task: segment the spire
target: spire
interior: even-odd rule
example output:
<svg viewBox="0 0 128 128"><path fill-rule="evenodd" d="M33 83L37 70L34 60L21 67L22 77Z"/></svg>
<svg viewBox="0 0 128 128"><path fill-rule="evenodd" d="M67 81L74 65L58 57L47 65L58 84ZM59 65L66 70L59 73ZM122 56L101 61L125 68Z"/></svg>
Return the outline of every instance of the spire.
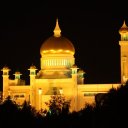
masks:
<svg viewBox="0 0 128 128"><path fill-rule="evenodd" d="M119 33L122 34L128 33L128 28L125 22L125 19L124 22L122 26L119 30Z"/></svg>
<svg viewBox="0 0 128 128"><path fill-rule="evenodd" d="M125 22L125 19L124 22L122 26L122 28L127 28L127 26Z"/></svg>
<svg viewBox="0 0 128 128"><path fill-rule="evenodd" d="M53 32L54 32L54 36L56 37L60 37L61 35L61 31L58 23L58 19L56 19L56 24L55 28Z"/></svg>

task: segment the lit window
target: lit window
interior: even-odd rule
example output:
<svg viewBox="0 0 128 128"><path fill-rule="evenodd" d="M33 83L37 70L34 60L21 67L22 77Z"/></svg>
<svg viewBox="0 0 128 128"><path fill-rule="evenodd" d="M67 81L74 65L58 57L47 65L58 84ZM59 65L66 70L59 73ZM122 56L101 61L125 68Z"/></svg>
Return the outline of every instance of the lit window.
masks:
<svg viewBox="0 0 128 128"><path fill-rule="evenodd" d="M20 79L20 76L18 75L15 76L16 79Z"/></svg>
<svg viewBox="0 0 128 128"><path fill-rule="evenodd" d="M14 98L19 98L19 95L14 95Z"/></svg>
<svg viewBox="0 0 128 128"><path fill-rule="evenodd" d="M96 93L91 93L87 92L89 93L84 93L84 96L95 96Z"/></svg>
<svg viewBox="0 0 128 128"><path fill-rule="evenodd" d="M7 72L4 72L3 75L7 75Z"/></svg>
<svg viewBox="0 0 128 128"><path fill-rule="evenodd" d="M20 94L20 98L24 98L24 97L23 93L21 96Z"/></svg>
<svg viewBox="0 0 128 128"><path fill-rule="evenodd" d="M33 71L32 70L31 75L35 75L35 72Z"/></svg>

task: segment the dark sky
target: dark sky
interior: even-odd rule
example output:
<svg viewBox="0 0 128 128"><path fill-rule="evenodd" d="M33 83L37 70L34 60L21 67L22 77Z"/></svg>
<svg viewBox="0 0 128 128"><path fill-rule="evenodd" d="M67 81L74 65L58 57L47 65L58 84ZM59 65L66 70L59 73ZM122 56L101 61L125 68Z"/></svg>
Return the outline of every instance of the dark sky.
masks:
<svg viewBox="0 0 128 128"><path fill-rule="evenodd" d="M22 75L22 79L29 79L29 73L28 69L32 63L36 65L39 70L40 68L40 47L44 40L51 36L53 34L53 30L55 26L55 21L58 16L60 27L62 31L62 35L68 38L74 44L76 52L75 56L76 60L76 65L81 68L86 72L85 78L86 83L116 83L120 82L120 54L119 44L120 36L118 32L119 28L121 27L124 19L128 25L128 12L126 8L126 3L122 2L123 3L117 2L96 0L90 1L79 0L78 2L66 0L57 2L58 1L50 1L46 0L41 2L12 2L14 1L0 3L0 68L2 69L4 65L11 67L10 78L14 78L13 73L17 70L21 71ZM1 75L0 79L2 82L2 71L0 74Z"/></svg>

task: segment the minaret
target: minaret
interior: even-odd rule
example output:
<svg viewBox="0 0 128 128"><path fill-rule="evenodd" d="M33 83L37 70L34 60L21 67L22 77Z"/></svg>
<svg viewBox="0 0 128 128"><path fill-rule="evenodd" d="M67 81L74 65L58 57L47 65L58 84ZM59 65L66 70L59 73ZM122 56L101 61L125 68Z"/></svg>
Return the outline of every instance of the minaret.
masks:
<svg viewBox="0 0 128 128"><path fill-rule="evenodd" d="M36 66L33 65L32 64L28 70L30 70L30 76L29 74L30 78L30 85L33 85L34 80L35 82L36 70L37 70Z"/></svg>
<svg viewBox="0 0 128 128"><path fill-rule="evenodd" d="M78 84L84 84L84 76L85 72L81 69L79 69L78 74Z"/></svg>
<svg viewBox="0 0 128 128"><path fill-rule="evenodd" d="M20 79L20 77L22 74L18 71L17 71L14 73L15 79Z"/></svg>
<svg viewBox="0 0 128 128"><path fill-rule="evenodd" d="M78 106L77 108L78 104L77 106L78 100L78 91L77 82L77 78L78 74L77 71L79 68L74 64L71 69L72 73L71 76L72 74L73 85L74 83L73 90L73 100L71 101L74 101L72 104L73 111L77 111Z"/></svg>
<svg viewBox="0 0 128 128"><path fill-rule="evenodd" d="M78 67L74 64L71 68L72 74L71 72L72 78L77 84L77 70L80 68L76 68Z"/></svg>
<svg viewBox="0 0 128 128"><path fill-rule="evenodd" d="M20 83L20 77L22 74L18 71L17 71L14 73L16 85L19 85Z"/></svg>
<svg viewBox="0 0 128 128"><path fill-rule="evenodd" d="M125 83L128 79L128 28L125 23L125 20L122 26L119 31L119 32L121 36L121 40L119 41L120 49L120 56L121 60L120 58L121 63L120 61L121 65L121 84Z"/></svg>
<svg viewBox="0 0 128 128"><path fill-rule="evenodd" d="M36 102L34 101L36 100L35 97L36 92L34 91L36 90L35 87L35 82L36 72L37 68L33 65L32 64L28 70L30 70L30 76L29 74L30 78L30 88L31 86L30 93L30 104L33 106L35 106Z"/></svg>
<svg viewBox="0 0 128 128"><path fill-rule="evenodd" d="M9 73L10 69L6 66L5 65L1 71L3 72L3 76L2 74L3 78L3 100L9 96Z"/></svg>

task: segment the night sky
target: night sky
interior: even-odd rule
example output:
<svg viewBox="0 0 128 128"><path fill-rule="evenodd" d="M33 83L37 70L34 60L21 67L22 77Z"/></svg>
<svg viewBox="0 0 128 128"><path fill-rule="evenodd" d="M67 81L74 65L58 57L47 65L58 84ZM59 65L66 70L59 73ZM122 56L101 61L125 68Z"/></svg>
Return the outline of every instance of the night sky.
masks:
<svg viewBox="0 0 128 128"><path fill-rule="evenodd" d="M12 2L14 1L0 3L0 66L1 70L6 64L11 69L10 78L14 78L13 74L16 70L21 72L23 74L21 78L28 80L29 78L29 73L28 69L32 63L40 70L40 47L44 40L53 35L53 30L55 26L55 22L57 17L59 20L59 24L62 31L62 35L68 38L74 45L76 51L75 55L76 61L76 65L82 69L86 72L85 77L85 83L120 83L120 49L119 44L120 36L118 32L123 23L124 18L126 21L127 26L128 24L128 11L125 4L122 0L122 3L109 1L106 2L102 0L87 1L81 0L78 2L66 0L57 2L58 1L50 1L46 0L41 2L29 2L31 3L23 2ZM0 80L2 86L2 71L0 74L1 75Z"/></svg>

